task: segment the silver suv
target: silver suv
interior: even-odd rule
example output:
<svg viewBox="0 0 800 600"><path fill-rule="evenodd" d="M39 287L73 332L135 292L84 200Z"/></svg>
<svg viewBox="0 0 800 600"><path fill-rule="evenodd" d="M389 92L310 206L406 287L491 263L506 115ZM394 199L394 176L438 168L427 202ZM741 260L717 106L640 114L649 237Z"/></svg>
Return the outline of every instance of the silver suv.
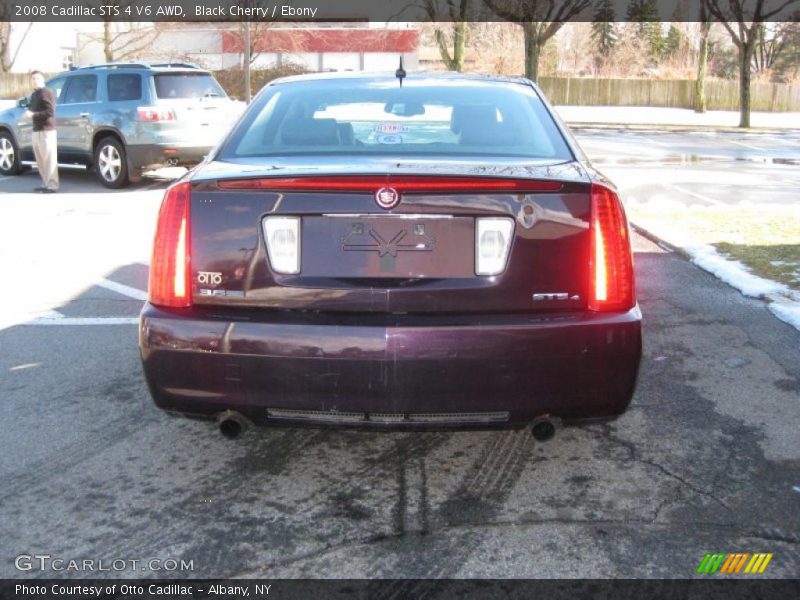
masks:
<svg viewBox="0 0 800 600"><path fill-rule="evenodd" d="M210 72L182 63L110 63L74 69L51 78L46 84L57 97L56 118L59 163L93 166L100 182L108 188L120 188L140 179L143 170L165 166L197 164L221 140L244 109L243 103L231 100ZM17 106L0 112L0 175L14 175L26 168L25 162L33 161L31 120L22 118L29 99L18 100Z"/></svg>

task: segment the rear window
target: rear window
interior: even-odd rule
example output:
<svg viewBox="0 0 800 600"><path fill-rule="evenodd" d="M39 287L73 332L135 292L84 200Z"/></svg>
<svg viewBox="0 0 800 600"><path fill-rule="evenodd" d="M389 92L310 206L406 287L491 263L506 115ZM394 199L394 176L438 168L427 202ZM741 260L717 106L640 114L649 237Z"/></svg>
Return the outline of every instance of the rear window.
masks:
<svg viewBox="0 0 800 600"><path fill-rule="evenodd" d="M141 78L139 74L110 74L107 78L107 84L108 100L113 101L140 100L142 95Z"/></svg>
<svg viewBox="0 0 800 600"><path fill-rule="evenodd" d="M207 73L171 73L167 74L158 74L154 75L156 90L156 94L159 99L192 99L208 97L225 97L225 92L213 76Z"/></svg>
<svg viewBox="0 0 800 600"><path fill-rule="evenodd" d="M406 80L401 89L396 79L368 80L331 79L277 84L259 96L219 153L218 158L284 156L296 154L435 155L502 155L549 159L570 160L572 156L561 134L541 100L530 86L508 83L443 80L438 82Z"/></svg>

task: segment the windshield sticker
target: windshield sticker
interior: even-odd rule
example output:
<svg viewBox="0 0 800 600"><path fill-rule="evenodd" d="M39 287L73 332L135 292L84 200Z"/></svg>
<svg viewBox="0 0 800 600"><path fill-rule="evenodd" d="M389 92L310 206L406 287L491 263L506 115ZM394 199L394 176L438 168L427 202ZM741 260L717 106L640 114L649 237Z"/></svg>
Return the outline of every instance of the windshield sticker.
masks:
<svg viewBox="0 0 800 600"><path fill-rule="evenodd" d="M382 123L376 125L374 129L376 133L391 134L397 134L408 131L408 128L404 125L397 123Z"/></svg>
<svg viewBox="0 0 800 600"><path fill-rule="evenodd" d="M403 141L403 137L400 135L393 134L389 135L378 135L376 139L379 144L401 144Z"/></svg>

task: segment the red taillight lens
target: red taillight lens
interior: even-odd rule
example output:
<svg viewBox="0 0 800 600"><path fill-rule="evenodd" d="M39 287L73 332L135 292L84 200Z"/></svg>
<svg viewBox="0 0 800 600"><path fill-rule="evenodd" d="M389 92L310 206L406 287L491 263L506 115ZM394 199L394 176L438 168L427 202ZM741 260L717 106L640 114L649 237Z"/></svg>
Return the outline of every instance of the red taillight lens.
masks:
<svg viewBox="0 0 800 600"><path fill-rule="evenodd" d="M159 212L149 277L149 301L154 305L174 307L187 307L191 305L190 264L189 246L190 242L190 210L191 188L189 182L181 182L167 189Z"/></svg>
<svg viewBox="0 0 800 600"><path fill-rule="evenodd" d="M139 120L147 122L170 121L175 120L175 114L171 109L154 106L152 107L137 107L137 115Z"/></svg>
<svg viewBox="0 0 800 600"><path fill-rule="evenodd" d="M596 311L629 310L635 303L635 286L630 239L626 217L621 203L617 195L611 189L593 183L591 191L592 202L590 268L591 276L589 309Z"/></svg>
<svg viewBox="0 0 800 600"><path fill-rule="evenodd" d="M510 192L536 192L559 191L563 185L558 181L479 177L395 176L376 176L372 175L356 176L259 178L218 181L218 188L248 190L252 189L281 191L292 190L329 192L336 191L367 191L374 192L383 187L393 187L400 193L444 192L453 191L489 192L493 191Z"/></svg>

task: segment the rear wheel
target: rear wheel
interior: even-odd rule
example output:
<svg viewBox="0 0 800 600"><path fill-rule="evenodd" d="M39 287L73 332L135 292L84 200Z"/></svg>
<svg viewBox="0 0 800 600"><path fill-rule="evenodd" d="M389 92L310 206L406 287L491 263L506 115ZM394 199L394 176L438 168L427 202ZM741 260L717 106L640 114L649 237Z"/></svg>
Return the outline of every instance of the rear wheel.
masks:
<svg viewBox="0 0 800 600"><path fill-rule="evenodd" d="M127 158L124 146L117 138L111 137L105 137L97 145L95 149L95 158L94 163L97 176L103 186L113 189L118 189L127 186L130 182L128 173Z"/></svg>
<svg viewBox="0 0 800 600"><path fill-rule="evenodd" d="M20 174L21 170L19 150L13 138L9 132L5 131L0 131L0 175L8 176Z"/></svg>

